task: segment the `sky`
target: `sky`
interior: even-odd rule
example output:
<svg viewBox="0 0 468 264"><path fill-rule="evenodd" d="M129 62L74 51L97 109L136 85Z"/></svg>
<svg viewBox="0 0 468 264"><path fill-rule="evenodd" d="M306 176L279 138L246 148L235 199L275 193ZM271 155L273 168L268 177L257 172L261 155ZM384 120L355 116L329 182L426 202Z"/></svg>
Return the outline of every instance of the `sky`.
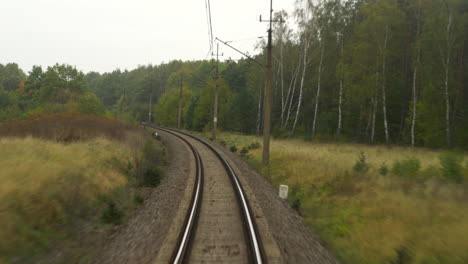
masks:
<svg viewBox="0 0 468 264"><path fill-rule="evenodd" d="M2 0L0 22L0 63L4 64L12 62L17 63L25 72L30 71L33 65L39 65L45 67L60 63L70 64L85 72L94 71L103 73L119 69L133 69L141 65L151 64L155 65L173 60L202 60L208 58L209 45L208 26L205 5L205 0ZM266 0L211 0L212 24L214 36L226 41L237 40L230 44L250 54L255 54L255 46L259 36L266 36L267 24L258 22L260 14L267 19L270 1ZM274 0L274 11L283 9L292 11L295 0ZM220 52L224 55L222 59L238 59L242 56L220 43Z"/></svg>

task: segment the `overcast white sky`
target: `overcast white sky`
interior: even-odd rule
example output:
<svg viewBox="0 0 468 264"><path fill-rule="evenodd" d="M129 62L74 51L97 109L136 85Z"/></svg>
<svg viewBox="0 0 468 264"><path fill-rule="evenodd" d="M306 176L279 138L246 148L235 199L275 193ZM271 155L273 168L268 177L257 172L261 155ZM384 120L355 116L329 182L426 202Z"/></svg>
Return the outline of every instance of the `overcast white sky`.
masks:
<svg viewBox="0 0 468 264"><path fill-rule="evenodd" d="M70 64L85 72L92 71L107 72L118 68L131 70L139 65L157 64L175 59L188 60L205 59L209 48L209 44L205 6L205 0L1 0L0 31L0 63L16 62L24 71L28 71L35 65L50 66L57 62ZM213 30L214 36L224 40L251 39L231 43L242 50L254 53L255 37L266 35L267 23L258 23L259 15L268 16L269 0L211 0ZM274 10L286 9L292 10L295 0L274 0ZM239 59L239 55L228 48L219 45L226 58Z"/></svg>

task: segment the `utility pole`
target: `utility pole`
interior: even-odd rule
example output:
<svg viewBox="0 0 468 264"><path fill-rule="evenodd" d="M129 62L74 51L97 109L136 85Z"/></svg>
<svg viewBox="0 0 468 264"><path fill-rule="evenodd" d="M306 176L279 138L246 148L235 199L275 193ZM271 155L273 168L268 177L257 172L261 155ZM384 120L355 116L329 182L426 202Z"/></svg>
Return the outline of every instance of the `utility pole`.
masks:
<svg viewBox="0 0 468 264"><path fill-rule="evenodd" d="M178 129L182 128L181 127L182 111L182 93L183 81L182 72L180 75L180 88L179 101L178 118Z"/></svg>
<svg viewBox="0 0 468 264"><path fill-rule="evenodd" d="M260 17L260 22L268 22L269 24L268 36L267 53L267 62L265 71L266 81L264 103L264 117L263 140L263 154L262 159L264 167L269 165L270 147L271 122L271 96L272 74L272 23L277 21L273 21L273 0L270 0L270 19L265 21Z"/></svg>
<svg viewBox="0 0 468 264"><path fill-rule="evenodd" d="M217 121L218 107L219 86L219 43L217 43L216 58L216 69L215 86L214 101L213 120L212 140L216 140Z"/></svg>
<svg viewBox="0 0 468 264"><path fill-rule="evenodd" d="M151 93L149 103L149 116L148 123L151 124L152 122L152 106L153 90L153 82L151 74L150 76L150 85Z"/></svg>
<svg viewBox="0 0 468 264"><path fill-rule="evenodd" d="M226 42L217 38L215 39L219 41L229 47L245 56L261 66L265 68L266 84L265 82L264 113L264 118L263 141L263 165L268 167L269 163L270 135L271 127L271 95L272 73L272 23L275 22L283 23L282 17L281 19L277 21L273 20L273 0L270 0L270 20L262 20L262 17L260 15L260 22L268 22L269 24L268 36L267 57L267 65L264 65L253 58L242 52Z"/></svg>

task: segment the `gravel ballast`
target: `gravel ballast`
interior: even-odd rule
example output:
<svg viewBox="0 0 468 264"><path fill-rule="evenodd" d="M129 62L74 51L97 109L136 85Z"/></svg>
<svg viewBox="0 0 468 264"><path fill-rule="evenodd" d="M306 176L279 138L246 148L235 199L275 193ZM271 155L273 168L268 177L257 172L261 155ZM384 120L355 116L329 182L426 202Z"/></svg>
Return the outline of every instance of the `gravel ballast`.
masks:
<svg viewBox="0 0 468 264"><path fill-rule="evenodd" d="M111 237L109 237L100 254L89 263L111 263L115 264L122 263L129 263L136 264L153 262L156 258L165 241L166 235L176 215L180 203L183 198L191 168L190 169L191 162L186 162L192 159L191 153L187 146L178 139L161 131L161 136L166 147L169 153L169 165L165 171L165 177L159 186L155 189L139 211L128 222L117 229Z"/></svg>
<svg viewBox="0 0 468 264"><path fill-rule="evenodd" d="M240 179L249 199L254 198L260 208L261 212L253 212L263 216L268 224L269 230L279 248L282 262L287 263L315 263L319 264L326 263L339 263L337 259L324 247L318 238L310 229L306 224L303 218L291 207L287 201L283 200L278 197L278 190L263 176L256 172L254 168L243 159L220 145L215 143L211 142L226 158L234 168Z"/></svg>

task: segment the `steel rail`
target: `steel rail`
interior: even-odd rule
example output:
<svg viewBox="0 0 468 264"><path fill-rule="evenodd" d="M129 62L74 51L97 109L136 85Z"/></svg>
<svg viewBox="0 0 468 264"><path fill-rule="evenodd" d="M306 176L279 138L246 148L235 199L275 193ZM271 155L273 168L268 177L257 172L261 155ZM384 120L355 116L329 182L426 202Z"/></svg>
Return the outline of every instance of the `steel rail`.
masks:
<svg viewBox="0 0 468 264"><path fill-rule="evenodd" d="M184 224L183 228L183 232L181 233L177 243L176 248L172 257L171 262L175 264L185 263L187 259L188 254L190 245L194 235L198 221L201 205L201 201L203 193L203 181L204 183L203 174L204 170L202 161L200 156L198 152L189 141L177 134L167 129L162 128L158 127L150 126L150 127L159 129L173 135L177 137L187 144L190 148L195 158L196 162L196 181L194 186L194 190L191 201L186 218Z"/></svg>
<svg viewBox="0 0 468 264"><path fill-rule="evenodd" d="M160 129L164 131L170 131L182 134L192 138L200 142L206 146L212 151L213 151L218 158L222 163L229 175L231 180L233 183L236 195L239 201L244 222L244 229L248 235L249 255L251 259L250 263L254 263L258 264L267 263L259 234L259 232L255 222L253 219L253 214L249 205L247 198L239 180L236 174L233 169L228 162L219 151L214 148L211 144L200 138L182 131L170 128L165 128L154 126L152 126L153 128Z"/></svg>

